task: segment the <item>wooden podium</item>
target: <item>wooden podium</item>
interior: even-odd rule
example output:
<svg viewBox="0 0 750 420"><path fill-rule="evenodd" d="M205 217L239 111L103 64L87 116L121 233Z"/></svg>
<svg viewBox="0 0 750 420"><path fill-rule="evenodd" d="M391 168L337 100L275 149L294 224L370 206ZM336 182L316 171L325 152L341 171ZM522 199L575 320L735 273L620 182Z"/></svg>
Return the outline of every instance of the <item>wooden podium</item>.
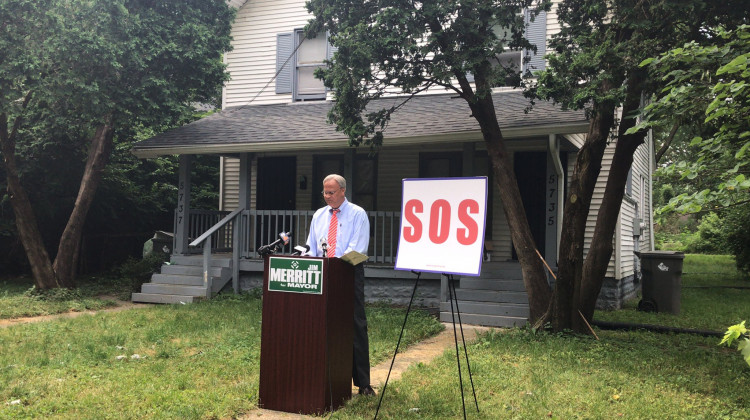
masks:
<svg viewBox="0 0 750 420"><path fill-rule="evenodd" d="M353 266L337 258L291 257L270 255L265 257L264 267L259 402L261 408L294 413L319 414L336 409L351 397L351 388L353 345L353 295L354 271Z"/></svg>

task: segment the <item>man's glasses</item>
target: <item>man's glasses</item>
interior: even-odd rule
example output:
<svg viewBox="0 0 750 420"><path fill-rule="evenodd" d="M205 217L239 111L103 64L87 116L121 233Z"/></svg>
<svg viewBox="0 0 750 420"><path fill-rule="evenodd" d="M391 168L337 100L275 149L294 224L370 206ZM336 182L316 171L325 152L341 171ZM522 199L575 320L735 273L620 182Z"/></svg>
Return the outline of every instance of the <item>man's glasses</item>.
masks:
<svg viewBox="0 0 750 420"><path fill-rule="evenodd" d="M321 192L323 196L325 196L329 197L333 195L340 190L342 189L340 188L334 191L323 191Z"/></svg>

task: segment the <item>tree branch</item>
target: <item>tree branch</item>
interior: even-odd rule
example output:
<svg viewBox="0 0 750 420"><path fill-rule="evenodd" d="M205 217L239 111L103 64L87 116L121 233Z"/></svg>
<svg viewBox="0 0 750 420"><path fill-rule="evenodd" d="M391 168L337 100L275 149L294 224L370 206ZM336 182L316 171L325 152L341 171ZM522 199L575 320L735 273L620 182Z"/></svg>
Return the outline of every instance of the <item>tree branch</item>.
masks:
<svg viewBox="0 0 750 420"><path fill-rule="evenodd" d="M667 138L662 144L659 150L655 156L655 163L658 164L670 146L674 138L679 127L679 123L675 122Z"/></svg>

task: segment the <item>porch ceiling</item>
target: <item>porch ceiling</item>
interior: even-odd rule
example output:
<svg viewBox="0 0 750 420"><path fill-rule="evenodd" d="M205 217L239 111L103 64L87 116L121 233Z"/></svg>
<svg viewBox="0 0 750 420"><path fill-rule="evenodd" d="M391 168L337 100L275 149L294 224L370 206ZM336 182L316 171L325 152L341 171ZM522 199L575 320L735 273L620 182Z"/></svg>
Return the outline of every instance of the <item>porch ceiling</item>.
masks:
<svg viewBox="0 0 750 420"><path fill-rule="evenodd" d="M347 146L347 138L326 121L332 103L328 101L249 106L229 108L202 119L135 144L132 152L137 156L143 158L174 154L213 154L341 148ZM416 96L394 114L385 133L385 143L399 145L482 140L481 132L465 100L449 94ZM527 113L528 99L524 98L521 91L493 93L496 112L504 136L510 140L558 134L586 133L588 124L582 111L564 111L549 102L537 101L533 109ZM400 99L390 98L373 101L373 109L398 104Z"/></svg>

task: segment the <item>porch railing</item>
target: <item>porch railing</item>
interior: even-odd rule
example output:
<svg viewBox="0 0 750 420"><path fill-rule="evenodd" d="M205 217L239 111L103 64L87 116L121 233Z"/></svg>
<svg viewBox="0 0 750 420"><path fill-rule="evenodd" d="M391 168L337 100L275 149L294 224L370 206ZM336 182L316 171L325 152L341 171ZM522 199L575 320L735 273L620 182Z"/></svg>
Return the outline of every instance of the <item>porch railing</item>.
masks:
<svg viewBox="0 0 750 420"><path fill-rule="evenodd" d="M204 237L203 241L191 240L190 253L204 253L204 247L210 244L210 253L231 252L240 258L253 259L260 258L256 252L257 247L277 240L279 232L291 232L290 242L283 252L291 252L294 245L306 243L310 224L314 211L308 210L242 210L232 217L226 218L231 212L221 211L193 210L189 211L189 238ZM399 234L400 212L370 211L368 215L370 224L369 262L391 264L395 263ZM209 231L210 241L205 240Z"/></svg>

